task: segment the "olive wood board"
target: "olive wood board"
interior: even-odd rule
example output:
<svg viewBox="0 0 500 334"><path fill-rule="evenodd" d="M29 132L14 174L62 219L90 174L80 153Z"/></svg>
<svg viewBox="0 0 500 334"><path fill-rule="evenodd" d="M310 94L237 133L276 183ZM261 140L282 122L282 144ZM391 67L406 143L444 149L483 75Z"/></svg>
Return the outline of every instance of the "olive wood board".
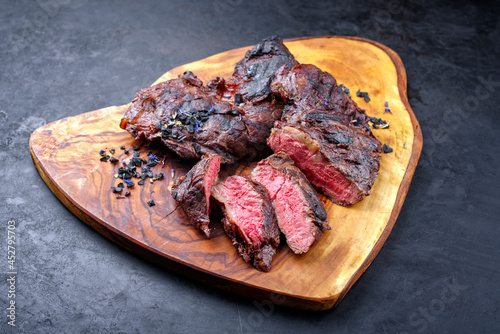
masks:
<svg viewBox="0 0 500 334"><path fill-rule="evenodd" d="M382 142L393 148L393 152L381 155L379 174L368 197L356 204L349 207L334 205L323 196L331 229L304 255L296 255L282 242L272 263L271 272L263 273L244 262L223 232L220 222L213 222L214 235L210 240L190 225L183 211L179 209L167 216L176 206L170 192L174 177L185 174L195 162L181 159L157 146L148 146L146 142L135 141L129 133L119 128L119 122L128 105L109 107L62 119L43 126L33 132L30 139L30 149L33 160L41 176L55 195L79 218L102 234L134 253L165 267L207 284L256 299L290 307L311 310L325 310L336 306L377 255L393 227L405 199L422 147L423 140L420 128L408 102L406 94L406 73L400 57L389 48L376 42L361 38L328 36L285 40L286 45L300 63L311 63L328 72L350 89L353 100L370 115L390 121L389 129L373 129L375 136ZM155 173L163 172L164 179L151 182L147 178L144 186L137 185L138 178L128 197L120 198L109 189L122 181L113 177L121 163L100 162L100 150L116 149L113 156L121 161L132 156L132 150L127 154L119 147L124 146L128 149L135 145L140 146L141 157L145 157L147 151L166 155L165 161L152 168ZM157 82L174 78L189 69L205 82L217 76L228 78L232 73L235 65L251 47L244 47L214 55L205 59L174 68L159 78ZM245 162L238 165L224 167L222 172L248 175L256 163ZM355 95L358 89L369 93L371 99L368 103ZM392 113L384 112L386 100ZM151 207L146 203L153 199L157 205Z"/></svg>

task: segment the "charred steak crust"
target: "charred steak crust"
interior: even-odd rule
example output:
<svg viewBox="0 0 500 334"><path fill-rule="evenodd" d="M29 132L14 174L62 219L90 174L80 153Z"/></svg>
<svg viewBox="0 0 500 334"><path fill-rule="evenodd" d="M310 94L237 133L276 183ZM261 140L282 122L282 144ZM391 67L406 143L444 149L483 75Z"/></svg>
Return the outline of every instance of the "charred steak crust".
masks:
<svg viewBox="0 0 500 334"><path fill-rule="evenodd" d="M217 179L217 175L220 169L221 158L217 155L205 156L202 160L201 160L185 175L174 180L171 192L172 196L184 210L189 218L192 224L210 238L209 218L210 212L210 191L212 186Z"/></svg>
<svg viewBox="0 0 500 334"><path fill-rule="evenodd" d="M227 80L229 86L237 86L237 90L241 95L244 101L261 101L272 96L271 93L270 85L275 76L276 72L283 66L292 67L298 63L278 36L273 36L263 40L246 53L244 58L236 64L232 77Z"/></svg>
<svg viewBox="0 0 500 334"><path fill-rule="evenodd" d="M222 157L222 163L233 163L243 158L252 159L270 153L266 142L275 121L281 118L284 105L275 99L271 93L270 84L279 68L283 66L293 66L297 63L279 37L273 37L264 40L246 53L245 57L236 64L234 75L226 80L219 78L209 81L206 86L192 72L186 72L177 78L148 87L137 93L121 121L120 127L130 132L135 139L143 138L149 141L160 141L168 148L183 158L193 158L198 159L207 154L216 154Z"/></svg>
<svg viewBox="0 0 500 334"><path fill-rule="evenodd" d="M234 175L212 187L212 195L221 208L224 214L223 221L224 229L239 253L246 262L251 262L256 269L266 272L271 269L271 262L279 243L280 232L276 220L272 204L265 188L245 177Z"/></svg>
<svg viewBox="0 0 500 334"><path fill-rule="evenodd" d="M281 120L276 122L267 144L277 153L283 152L288 153L314 186L335 203L342 205L354 204L369 194L371 188L378 174L381 144L373 135L368 124L368 118L364 110L360 109L343 90L332 76L313 65L301 64L291 68L284 66L279 69L271 85L272 93L281 98L286 104Z"/></svg>
<svg viewBox="0 0 500 334"><path fill-rule="evenodd" d="M324 230L330 229L326 222L327 215L323 204L319 199L316 192L304 175L295 165L293 161L288 155L280 153L281 154L275 154L259 162L258 166L252 171L251 176L252 180L262 184L268 191L271 200L275 209L278 225L285 236L289 246L295 253L299 254L307 252L313 243L322 236Z"/></svg>

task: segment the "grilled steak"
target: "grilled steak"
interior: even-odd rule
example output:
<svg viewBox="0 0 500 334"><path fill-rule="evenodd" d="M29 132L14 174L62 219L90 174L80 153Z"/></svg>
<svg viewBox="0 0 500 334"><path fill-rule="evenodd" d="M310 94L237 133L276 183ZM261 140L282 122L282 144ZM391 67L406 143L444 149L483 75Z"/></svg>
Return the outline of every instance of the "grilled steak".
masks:
<svg viewBox="0 0 500 334"><path fill-rule="evenodd" d="M358 107L337 83L331 75L322 71L313 65L300 65L290 68L284 65L277 73L271 85L272 93L280 97L287 104L281 120L277 122L267 142L275 153L287 153L315 187L335 203L342 205L354 204L367 196L378 174L381 144L373 135L368 124L368 118L364 111Z"/></svg>
<svg viewBox="0 0 500 334"><path fill-rule="evenodd" d="M183 158L199 158L208 154L220 155L223 163L232 163L242 158L252 159L269 152L266 141L275 120L280 119L283 109L283 104L275 100L271 93L270 84L279 68L284 65L291 67L297 63L279 38L273 37L264 40L246 53L245 57L236 64L234 75L226 80L217 77L205 86L192 72L187 72L177 78L145 88L136 95L121 121L120 127L127 130L137 139L143 138L149 141L159 141Z"/></svg>
<svg viewBox="0 0 500 334"><path fill-rule="evenodd" d="M293 161L285 154L275 154L259 162L258 166L252 171L251 179L261 184L268 190L270 198L274 206L278 224L281 231L286 237L287 243L294 253L299 254L307 252L313 243L321 237L324 230L329 228L326 222L327 215L323 204L319 199L316 192L308 181L305 176L295 165Z"/></svg>
<svg viewBox="0 0 500 334"><path fill-rule="evenodd" d="M209 219L210 211L210 194L212 185L215 183L220 169L221 158L217 155L212 155L204 158L197 163L187 174L176 179L172 188L172 196L181 206L189 218L192 224L203 232L208 237L210 237Z"/></svg>
<svg viewBox="0 0 500 334"><path fill-rule="evenodd" d="M265 100L271 96L271 92L270 85L275 76L276 72L283 66L291 67L298 64L297 62L278 36L275 36L265 39L248 51L243 59L236 64L234 73L227 81L227 85L230 92L240 94L242 99L242 103L249 101L254 103Z"/></svg>
<svg viewBox="0 0 500 334"><path fill-rule="evenodd" d="M225 232L231 239L233 244L246 262L252 262L256 269L267 272L271 269L271 262L279 242L280 233L276 221L272 204L264 187L242 176L232 176L212 187L212 195L220 205L224 214L223 223Z"/></svg>

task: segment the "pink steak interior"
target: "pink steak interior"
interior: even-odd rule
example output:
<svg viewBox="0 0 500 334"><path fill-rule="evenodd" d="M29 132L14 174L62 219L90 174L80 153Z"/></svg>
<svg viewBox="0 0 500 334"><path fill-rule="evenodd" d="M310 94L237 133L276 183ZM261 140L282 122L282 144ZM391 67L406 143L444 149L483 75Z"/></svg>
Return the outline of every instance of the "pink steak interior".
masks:
<svg viewBox="0 0 500 334"><path fill-rule="evenodd" d="M217 178L219 171L220 171L221 157L217 155L214 155L211 162L210 163L208 170L205 176L204 177L204 184L205 190L204 188L206 198L207 208L210 208L210 201L211 189Z"/></svg>
<svg viewBox="0 0 500 334"><path fill-rule="evenodd" d="M264 214L262 211L262 199L260 194L253 187L249 180L240 176L231 176L225 181L216 185L213 190L214 197L225 204L226 211L229 221L237 225L244 235L249 243L259 247L264 236L263 226L264 220Z"/></svg>
<svg viewBox="0 0 500 334"><path fill-rule="evenodd" d="M275 169L270 166L260 165L254 170L253 179L266 187L274 204L276 215L280 229L286 237L287 243L292 250L297 253L302 253L307 251L315 240L316 229L308 212L309 208L305 203L304 195L298 185L294 183L280 171Z"/></svg>
<svg viewBox="0 0 500 334"><path fill-rule="evenodd" d="M286 153L293 159L297 167L303 171L307 178L315 187L326 195L334 202L346 205L353 204L357 202L362 194L355 184L346 179L336 168L331 165L323 158L315 141L299 130L288 127L283 128L285 129L274 132L268 140L268 143L275 153Z"/></svg>

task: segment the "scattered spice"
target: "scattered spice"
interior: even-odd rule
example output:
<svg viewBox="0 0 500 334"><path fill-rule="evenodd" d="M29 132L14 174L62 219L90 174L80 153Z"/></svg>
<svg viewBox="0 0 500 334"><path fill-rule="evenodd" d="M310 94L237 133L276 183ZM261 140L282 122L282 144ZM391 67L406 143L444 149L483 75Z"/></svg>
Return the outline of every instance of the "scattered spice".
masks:
<svg viewBox="0 0 500 334"><path fill-rule="evenodd" d="M147 166L142 168L142 173L141 178L143 181L146 177L153 178L153 174L151 170Z"/></svg>
<svg viewBox="0 0 500 334"><path fill-rule="evenodd" d="M238 105L242 103L242 98L240 93L236 93L234 96L234 99L235 105Z"/></svg>
<svg viewBox="0 0 500 334"><path fill-rule="evenodd" d="M346 94L348 95L350 94L350 90L342 84L338 85L343 89Z"/></svg>
<svg viewBox="0 0 500 334"><path fill-rule="evenodd" d="M129 179L123 178L123 181L125 181L127 185L128 188L132 187L136 184L134 182Z"/></svg>
<svg viewBox="0 0 500 334"><path fill-rule="evenodd" d="M149 207L155 206L156 205L154 201L155 200L151 200L146 203L150 206Z"/></svg>
<svg viewBox="0 0 500 334"><path fill-rule="evenodd" d="M141 166L142 160L142 159L138 157L134 157L130 159L129 162L130 165L138 167Z"/></svg>
<svg viewBox="0 0 500 334"><path fill-rule="evenodd" d="M368 95L368 92L361 92L359 88L357 92L356 91L356 96L359 97L363 97L366 103L367 103L371 100Z"/></svg>
<svg viewBox="0 0 500 334"><path fill-rule="evenodd" d="M115 193L121 193L121 190L122 192L124 186L122 182L121 182L115 187L111 187L111 188L114 194Z"/></svg>
<svg viewBox="0 0 500 334"><path fill-rule="evenodd" d="M385 153L389 153L393 152L393 149L389 146L385 144L383 144L383 152Z"/></svg>
<svg viewBox="0 0 500 334"><path fill-rule="evenodd" d="M141 148L138 146L134 146L133 157L128 160L122 160L119 165L117 173L113 174L114 178L119 178L123 180L115 187L111 187L113 193L120 194L115 198L123 198L130 195L130 191L127 190L124 195L120 195L124 188L124 183L127 189L134 187L135 183L132 179L134 177L140 179L137 183L142 186L146 178L148 178L152 184L154 181L164 179L164 174L162 173L154 174L150 168L156 166L160 161L164 167L166 156L162 155L159 157L151 151L146 153L148 160L142 159L138 150ZM106 150L101 150L100 153L101 157L100 160L106 162L109 160L112 163L117 163L121 161L119 159L106 154ZM114 148L108 151L112 154L116 152ZM142 174L137 171L137 167L141 167ZM120 146L120 149L125 151L126 154L125 146Z"/></svg>
<svg viewBox="0 0 500 334"><path fill-rule="evenodd" d="M131 148L135 151L139 151L140 149L140 147L138 146L134 146Z"/></svg>
<svg viewBox="0 0 500 334"><path fill-rule="evenodd" d="M147 155L149 159L155 163L153 166L160 162L160 161L156 155L151 152L149 152L148 155ZM149 160L148 163L149 165Z"/></svg>
<svg viewBox="0 0 500 334"><path fill-rule="evenodd" d="M153 167L157 165L157 161L152 159L150 159L149 161L148 159L146 166L149 167Z"/></svg>
<svg viewBox="0 0 500 334"><path fill-rule="evenodd" d="M198 133L205 123L209 118L209 114L215 110L215 106L211 106L211 109L205 108L201 110L192 109L188 111L177 108L175 114L166 117L166 120L155 125L161 132L161 137L177 140L177 142L182 142L185 138L181 131L188 130L186 131L190 134Z"/></svg>
<svg viewBox="0 0 500 334"><path fill-rule="evenodd" d="M372 117L369 116L368 119L371 123L372 121L372 127L375 129L384 129L389 128L389 125L390 121L386 121L380 118Z"/></svg>

